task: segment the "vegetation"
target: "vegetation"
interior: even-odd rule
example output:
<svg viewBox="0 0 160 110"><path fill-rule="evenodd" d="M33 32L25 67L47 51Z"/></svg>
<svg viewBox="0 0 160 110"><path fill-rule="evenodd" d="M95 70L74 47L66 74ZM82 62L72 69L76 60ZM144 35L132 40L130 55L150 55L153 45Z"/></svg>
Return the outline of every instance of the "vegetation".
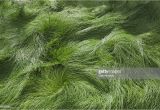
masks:
<svg viewBox="0 0 160 110"><path fill-rule="evenodd" d="M96 76L99 68L109 68L128 67L132 68L139 67L153 67L157 68L160 67L160 33L159 29L160 23L160 2L156 1L111 1L84 1L76 0L72 1L60 0L1 0L0 3L0 105L3 106L7 105L14 108L27 109L160 109L160 81L155 79L128 79L124 80L120 79L102 79Z"/></svg>

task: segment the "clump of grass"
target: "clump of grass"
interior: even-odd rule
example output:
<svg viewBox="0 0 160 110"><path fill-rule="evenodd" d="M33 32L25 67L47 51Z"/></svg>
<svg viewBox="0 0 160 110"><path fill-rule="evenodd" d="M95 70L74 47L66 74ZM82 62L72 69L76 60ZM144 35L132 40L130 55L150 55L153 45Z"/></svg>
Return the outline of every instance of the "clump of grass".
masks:
<svg viewBox="0 0 160 110"><path fill-rule="evenodd" d="M22 1L22 5L17 1L0 1L0 23L4 28L0 27L1 36L0 37L0 104L4 105L8 105L22 109L159 109L160 107L159 101L160 93L160 84L159 80L140 80L132 79L128 80L114 79L100 79L97 75L97 70L103 68L126 67L134 68L135 67L159 67L160 63L159 41L158 20L158 7L157 2L130 2L126 1L121 4L115 1L114 2L96 1L92 2L78 1L71 2L59 1L40 0L42 1ZM151 19L148 17L153 11L153 15ZM142 22L143 15L145 17L144 22ZM148 12L143 10L148 10Z"/></svg>
<svg viewBox="0 0 160 110"><path fill-rule="evenodd" d="M107 36L102 40L105 50L102 51L107 51L112 55L114 59L117 63L118 65L116 66L132 67L136 66L137 67L144 67L148 65L146 61L148 60L147 57L147 56L144 50L144 45L141 39L140 38L136 38L131 35L128 34L123 31L115 32L114 31L109 35Z"/></svg>

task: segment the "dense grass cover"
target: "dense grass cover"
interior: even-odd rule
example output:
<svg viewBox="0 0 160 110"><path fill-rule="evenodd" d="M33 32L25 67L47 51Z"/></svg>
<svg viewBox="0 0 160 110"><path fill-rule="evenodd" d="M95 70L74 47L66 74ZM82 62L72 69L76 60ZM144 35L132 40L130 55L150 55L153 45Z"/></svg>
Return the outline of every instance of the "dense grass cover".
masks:
<svg viewBox="0 0 160 110"><path fill-rule="evenodd" d="M108 79L102 79L97 77L97 71L101 68L107 68L128 67L132 68L139 67L160 67L160 61L160 2L144 1L86 1L51 0L1 0L0 3L0 106L9 106L14 108L27 109L160 109L160 80L146 79L137 80Z"/></svg>

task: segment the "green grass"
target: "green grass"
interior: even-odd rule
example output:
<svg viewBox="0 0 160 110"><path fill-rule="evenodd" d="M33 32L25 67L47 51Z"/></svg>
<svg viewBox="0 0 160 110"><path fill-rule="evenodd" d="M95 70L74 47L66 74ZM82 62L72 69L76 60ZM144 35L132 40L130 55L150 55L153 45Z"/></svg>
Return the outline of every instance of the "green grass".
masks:
<svg viewBox="0 0 160 110"><path fill-rule="evenodd" d="M123 67L136 68L142 68L150 67L159 68L160 64L160 39L159 22L160 2L144 1L82 1L50 0L28 1L24 0L21 2L14 0L6 0L4 1L0 1L0 106L7 105L14 108L27 109L160 109L160 81L155 79L124 79L102 79L97 77L97 70L103 68L119 68Z"/></svg>

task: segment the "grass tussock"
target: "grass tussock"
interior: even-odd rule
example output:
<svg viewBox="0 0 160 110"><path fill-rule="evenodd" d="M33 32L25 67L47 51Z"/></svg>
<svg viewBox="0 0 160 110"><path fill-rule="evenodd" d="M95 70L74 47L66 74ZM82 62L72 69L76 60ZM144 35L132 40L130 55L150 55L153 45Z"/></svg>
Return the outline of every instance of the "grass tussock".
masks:
<svg viewBox="0 0 160 110"><path fill-rule="evenodd" d="M141 80L132 79L128 80L112 79L101 79L97 77L97 70L101 68L116 68L125 67L129 68L142 67L151 67L158 68L160 65L159 20L160 2L144 1L124 1L120 2L116 1L71 1L67 2L64 0L50 0L30 1L24 0L20 1L14 0L7 0L3 1L0 1L0 105L9 105L10 107L24 109L160 109L160 80L143 79Z"/></svg>

